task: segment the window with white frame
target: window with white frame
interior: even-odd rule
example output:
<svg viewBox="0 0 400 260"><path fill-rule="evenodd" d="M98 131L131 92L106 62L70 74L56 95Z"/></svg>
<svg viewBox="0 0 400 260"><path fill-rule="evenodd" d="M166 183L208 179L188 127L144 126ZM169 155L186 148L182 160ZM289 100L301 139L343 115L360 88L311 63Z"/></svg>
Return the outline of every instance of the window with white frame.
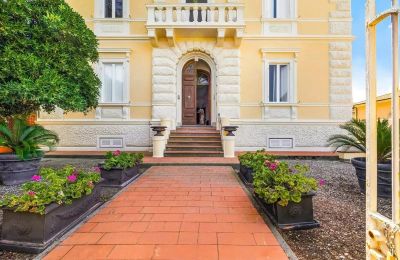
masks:
<svg viewBox="0 0 400 260"><path fill-rule="evenodd" d="M270 63L267 68L268 78L268 84L267 82L268 90L268 102L273 103L285 103L290 102L291 77L292 73L291 72L290 63Z"/></svg>
<svg viewBox="0 0 400 260"><path fill-rule="evenodd" d="M287 19L292 17L292 8L294 8L292 0L263 0L266 1L265 7L265 11L267 18L283 19Z"/></svg>
<svg viewBox="0 0 400 260"><path fill-rule="evenodd" d="M104 17L107 18L123 18L124 16L124 7L123 0L104 0Z"/></svg>
<svg viewBox="0 0 400 260"><path fill-rule="evenodd" d="M124 62L101 62L101 76L102 80L101 99L102 103L127 103L127 77L126 70Z"/></svg>

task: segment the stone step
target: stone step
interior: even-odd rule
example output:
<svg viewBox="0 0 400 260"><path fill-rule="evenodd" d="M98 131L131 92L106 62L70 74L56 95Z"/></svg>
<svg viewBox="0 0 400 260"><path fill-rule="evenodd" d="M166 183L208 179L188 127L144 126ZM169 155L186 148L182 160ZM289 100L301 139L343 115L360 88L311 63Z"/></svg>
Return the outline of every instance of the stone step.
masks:
<svg viewBox="0 0 400 260"><path fill-rule="evenodd" d="M173 145L180 145L185 146L189 145L200 146L222 146L222 144L221 140L215 141L198 141L200 140L193 141L177 140L179 141L170 140L168 143L168 144Z"/></svg>
<svg viewBox="0 0 400 260"><path fill-rule="evenodd" d="M217 141L221 141L221 137L219 136L211 136L213 137L207 136L170 136L169 141L177 142L184 141L212 141L210 142Z"/></svg>
<svg viewBox="0 0 400 260"><path fill-rule="evenodd" d="M216 132L212 133L204 132L171 132L170 135L171 137L188 136L195 136L193 137L201 136L218 137L220 136L220 133Z"/></svg>
<svg viewBox="0 0 400 260"><path fill-rule="evenodd" d="M185 146L179 145L167 145L167 146L166 150L169 151L223 151L221 145L219 146L201 146L189 145Z"/></svg>
<svg viewBox="0 0 400 260"><path fill-rule="evenodd" d="M221 151L166 151L165 153L165 157L223 157L224 155L225 154Z"/></svg>

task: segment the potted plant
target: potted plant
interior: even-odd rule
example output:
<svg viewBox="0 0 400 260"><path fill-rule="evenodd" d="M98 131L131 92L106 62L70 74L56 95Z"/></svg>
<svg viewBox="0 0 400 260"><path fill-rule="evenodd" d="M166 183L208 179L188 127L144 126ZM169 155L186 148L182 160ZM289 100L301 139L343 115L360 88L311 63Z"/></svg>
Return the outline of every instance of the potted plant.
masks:
<svg viewBox="0 0 400 260"><path fill-rule="evenodd" d="M378 196L387 198L391 197L392 176L391 167L391 150L392 152L391 136L392 132L388 120L384 119L378 119L377 124L377 159L378 163L377 167L378 175ZM354 119L340 127L348 133L345 134L339 134L331 136L328 140L329 145L333 146L337 150L341 149L342 150L347 151L351 149L366 153L366 124L365 120L360 120ZM352 165L355 167L357 177L361 192L365 194L366 180L366 159L358 157L351 160Z"/></svg>
<svg viewBox="0 0 400 260"><path fill-rule="evenodd" d="M5 122L0 123L0 146L9 148L10 153L4 154L0 154L0 180L3 185L14 185L23 183L29 180L34 175L38 173L39 165L40 161L43 156L42 145L51 148L58 143L59 140L57 134L51 131L47 130L41 126L33 124L33 125L28 124L25 118L14 118L12 124Z"/></svg>
<svg viewBox="0 0 400 260"><path fill-rule="evenodd" d="M132 153L122 152L118 150L114 152L107 152L105 162L99 165L101 171L101 175L105 180L104 185L109 186L115 186L124 187L132 181L139 175L140 165L143 161L144 156L143 153Z"/></svg>
<svg viewBox="0 0 400 260"><path fill-rule="evenodd" d="M309 168L303 165L297 165L291 168L284 162L266 160L264 166L259 168L254 177L254 191L256 199L275 224L282 229L305 229L318 227L319 223L314 220L313 211L313 204L312 199L318 186L317 181L313 178L306 176Z"/></svg>
<svg viewBox="0 0 400 260"><path fill-rule="evenodd" d="M247 185L251 185L253 182L253 177L255 173L258 169L259 167L263 167L264 162L267 160L274 160L274 156L270 155L265 152L265 150L259 150L256 152L248 152L243 154L239 156L240 166L240 170L239 174L241 178Z"/></svg>
<svg viewBox="0 0 400 260"><path fill-rule="evenodd" d="M83 170L78 170L71 166L66 166L65 168L57 170L49 168L41 169L40 174L32 176L32 181L25 183L22 187L22 193L18 195L6 195L0 202L3 212L3 220L1 232L0 249L20 251L31 253L38 253L42 251L54 241L59 238L100 205L100 199L99 192L100 186L95 184L100 182L101 178L100 174L95 169L87 171Z"/></svg>

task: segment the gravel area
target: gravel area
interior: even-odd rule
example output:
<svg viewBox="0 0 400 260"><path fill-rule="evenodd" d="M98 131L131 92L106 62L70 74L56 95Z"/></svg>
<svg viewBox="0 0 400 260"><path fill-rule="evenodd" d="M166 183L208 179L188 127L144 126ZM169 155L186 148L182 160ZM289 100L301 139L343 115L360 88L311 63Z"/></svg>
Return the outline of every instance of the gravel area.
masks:
<svg viewBox="0 0 400 260"><path fill-rule="evenodd" d="M311 177L326 180L326 185L320 188L314 201L315 218L320 222L321 227L313 230L297 231L280 231L283 237L298 257L302 260L341 259L365 259L364 237L365 221L365 199L364 195L360 193L354 169L350 163L336 161L320 160L285 160L292 164L300 163L309 165ZM45 159L41 162L43 167L61 167L68 164L81 168L90 168L98 164L102 160L94 159ZM31 255L0 251L0 259L32 259L36 256ZM390 216L391 207L390 200L381 199L379 202L380 212L387 216ZM21 187L17 186L0 186L0 197L7 193L17 193Z"/></svg>
<svg viewBox="0 0 400 260"><path fill-rule="evenodd" d="M326 185L320 188L314 201L315 218L320 222L321 227L316 229L300 231L279 231L299 259L309 260L334 259L365 259L365 196L360 193L358 184L354 169L350 163L335 161L313 160L289 160L290 165L298 163L309 165L311 177L326 180ZM391 202L387 199L380 199L378 203L381 213L387 216L391 216Z"/></svg>

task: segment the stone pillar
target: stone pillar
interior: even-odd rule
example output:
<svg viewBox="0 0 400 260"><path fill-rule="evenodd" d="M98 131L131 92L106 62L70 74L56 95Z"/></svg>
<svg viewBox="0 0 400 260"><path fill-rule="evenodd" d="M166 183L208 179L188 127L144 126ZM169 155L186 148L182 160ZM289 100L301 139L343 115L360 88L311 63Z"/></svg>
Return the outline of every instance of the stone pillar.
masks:
<svg viewBox="0 0 400 260"><path fill-rule="evenodd" d="M153 157L156 158L162 158L164 157L165 145L165 136L153 136Z"/></svg>
<svg viewBox="0 0 400 260"><path fill-rule="evenodd" d="M235 136L223 136L222 139L223 142L224 158L234 158L235 156Z"/></svg>
<svg viewBox="0 0 400 260"><path fill-rule="evenodd" d="M332 41L329 45L330 65L330 118L334 120L350 120L352 116L352 73L351 69L352 63L352 45L351 38L352 34L351 19L351 4L350 0L329 0L336 5L336 9L330 12L330 34L335 35L344 35L349 37L349 40Z"/></svg>

